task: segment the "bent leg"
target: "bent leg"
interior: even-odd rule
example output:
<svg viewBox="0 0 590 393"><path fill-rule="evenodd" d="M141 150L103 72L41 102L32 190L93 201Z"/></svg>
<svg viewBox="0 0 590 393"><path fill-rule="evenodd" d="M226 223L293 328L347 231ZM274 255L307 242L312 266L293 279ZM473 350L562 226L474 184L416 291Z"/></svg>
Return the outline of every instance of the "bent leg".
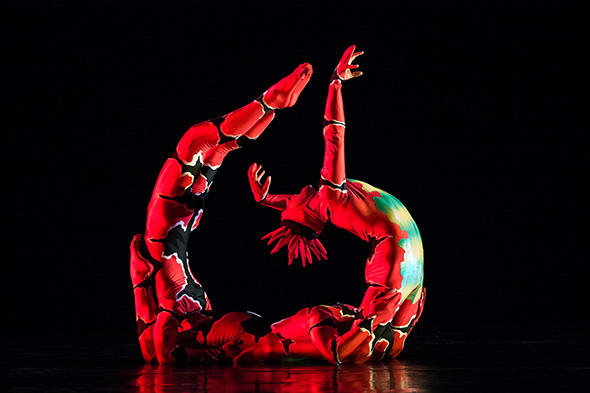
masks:
<svg viewBox="0 0 590 393"><path fill-rule="evenodd" d="M247 145L256 139L267 127L274 118L274 111L270 111L262 116L250 129L247 133L239 137L220 144L210 149L203 158L203 165L198 175L194 178L192 186L190 188L191 193L206 195L211 187L214 178L221 166L226 156L232 151Z"/></svg>
<svg viewBox="0 0 590 393"><path fill-rule="evenodd" d="M191 271L186 251L190 232L198 226L203 213L203 201L217 170L228 153L238 147L236 140L231 140L218 145L221 139L220 132L213 130L207 123L189 130L177 148L177 157L184 147L184 153L196 155L194 162L185 163L177 158L169 159L161 172L150 203L146 228L146 243L150 253L160 264L154 275L157 291L157 300L160 311L154 325L146 332L153 336L153 345L149 346L147 337L142 348L143 353L154 352L159 363L170 363L176 361L173 354L176 346L178 323L185 315L198 311L211 309L209 300L203 288ZM255 125L254 129L259 132L270 123L272 113L263 116ZM243 117L245 111L261 111L260 104L257 108L252 105L238 114ZM234 115L227 116L235 122Z"/></svg>
<svg viewBox="0 0 590 393"><path fill-rule="evenodd" d="M148 208L148 216L146 226L146 240L148 248L153 257L160 261L166 250L162 243L172 228L181 227L184 231L193 230L198 226L201 217L204 199L209 188L213 177L227 154L245 143L258 137L273 119L275 110L293 105L311 76L311 65L303 64L292 73L271 87L258 99L220 118L200 123L190 128L183 136L177 146L174 155L166 161L158 177Z"/></svg>
<svg viewBox="0 0 590 393"><path fill-rule="evenodd" d="M227 154L241 146L245 141L256 139L274 118L274 110L293 105L311 76L311 66L303 64L291 74L271 87L258 99L220 118L200 123L190 128L180 140L173 155L165 163L157 179L148 208L145 236L145 263L137 265L143 277L149 277L149 281L134 282L137 309L149 314L149 324L153 326L142 332L149 332L154 338L145 337L141 346L147 360L154 351L159 363L172 363L179 324L188 314L211 308L207 295L191 271L186 251L191 231L197 228L203 213L204 201L214 176ZM152 303L154 289L150 284L155 281L157 302L160 312L155 308L155 299Z"/></svg>

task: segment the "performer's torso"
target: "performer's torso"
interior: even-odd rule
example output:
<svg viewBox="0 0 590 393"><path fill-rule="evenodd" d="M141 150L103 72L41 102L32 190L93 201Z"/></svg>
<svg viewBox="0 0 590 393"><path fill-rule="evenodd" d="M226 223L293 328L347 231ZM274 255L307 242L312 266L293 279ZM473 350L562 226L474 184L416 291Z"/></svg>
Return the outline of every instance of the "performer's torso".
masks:
<svg viewBox="0 0 590 393"><path fill-rule="evenodd" d="M373 253L369 259L365 273L367 282L389 286L396 280L395 275L401 275L401 282L394 286L401 287L402 291L408 292L423 282L423 248L420 234L416 224L408 211L398 199L386 192L361 181L347 179L347 196L336 202L329 202L330 220L334 225L350 232L373 245ZM378 247L382 249L389 248L386 252L379 253Z"/></svg>

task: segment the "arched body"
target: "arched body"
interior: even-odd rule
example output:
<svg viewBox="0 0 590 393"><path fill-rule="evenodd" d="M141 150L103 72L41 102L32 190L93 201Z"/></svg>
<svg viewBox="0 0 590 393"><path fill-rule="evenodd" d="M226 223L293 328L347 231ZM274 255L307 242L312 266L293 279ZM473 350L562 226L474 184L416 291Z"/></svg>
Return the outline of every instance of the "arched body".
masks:
<svg viewBox="0 0 590 393"><path fill-rule="evenodd" d="M344 334L343 327L348 321L335 306L318 306L302 310L293 316L273 325L273 333L282 340L297 342L310 341L320 357L334 363L367 361L373 357L396 356L402 350L405 339L420 316L424 305L423 270L424 263L422 242L418 228L408 211L400 201L389 193L361 181L346 178L345 157L345 121L341 89L343 81L361 75L352 61L363 52L354 53L355 47L351 46L344 54L331 80L325 109L323 130L325 145L324 157L318 192L311 186L304 187L298 195L269 195L269 179L262 184L261 167L254 163L248 174L255 198L261 204L281 211L281 227L266 236L270 243L277 241L272 253L288 245L290 262L299 255L304 264L312 259L312 252L319 259L326 257L326 252L318 238L324 226L328 222L359 237L369 243L370 251L365 270L367 289L359 307L355 308L353 322ZM307 348L298 352L296 344L288 354L307 356L314 351ZM307 336L296 336L307 330ZM244 355L244 360L257 358ZM267 356L261 351L260 357Z"/></svg>

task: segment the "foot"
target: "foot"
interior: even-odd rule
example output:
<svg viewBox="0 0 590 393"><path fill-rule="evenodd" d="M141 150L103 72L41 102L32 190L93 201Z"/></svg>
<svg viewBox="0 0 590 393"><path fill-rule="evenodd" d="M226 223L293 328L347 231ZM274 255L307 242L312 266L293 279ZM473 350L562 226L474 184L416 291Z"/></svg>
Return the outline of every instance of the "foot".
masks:
<svg viewBox="0 0 590 393"><path fill-rule="evenodd" d="M308 63L303 63L295 69L292 73L275 84L266 91L263 95L264 102L270 107L276 109L291 107L295 104L300 94L311 78L313 71L312 66Z"/></svg>

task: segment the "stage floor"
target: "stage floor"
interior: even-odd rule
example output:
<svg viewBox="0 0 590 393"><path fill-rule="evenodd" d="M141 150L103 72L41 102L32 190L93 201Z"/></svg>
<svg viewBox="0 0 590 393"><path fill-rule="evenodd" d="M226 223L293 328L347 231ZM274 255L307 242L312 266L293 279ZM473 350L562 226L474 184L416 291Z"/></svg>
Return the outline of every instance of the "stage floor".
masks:
<svg viewBox="0 0 590 393"><path fill-rule="evenodd" d="M136 343L95 347L72 346L30 349L14 348L3 352L2 362L8 384L8 392L217 392L486 392L583 392L590 382L590 362L587 358L590 341L566 337L555 338L483 339L476 333L466 334L456 335L415 336L408 340L405 354L398 360L375 364L334 366L303 361L258 365L246 367L216 366L155 367L141 363Z"/></svg>

